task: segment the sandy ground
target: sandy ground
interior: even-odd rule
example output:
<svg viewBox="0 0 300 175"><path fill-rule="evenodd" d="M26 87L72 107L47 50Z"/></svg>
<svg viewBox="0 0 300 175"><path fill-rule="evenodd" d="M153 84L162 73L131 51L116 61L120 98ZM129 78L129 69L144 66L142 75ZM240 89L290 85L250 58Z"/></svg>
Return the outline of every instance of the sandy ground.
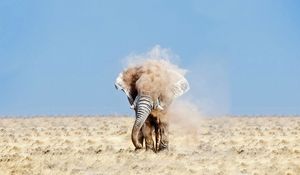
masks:
<svg viewBox="0 0 300 175"><path fill-rule="evenodd" d="M300 117L244 117L240 118L232 117L199 119L187 122L175 120L171 123L170 134L170 148L169 152L156 153L143 151L135 152L130 137L133 118L129 117L74 117L42 117L22 119L12 118L0 119L0 174L51 174L55 175L68 174L100 175L113 174L121 175L138 174L165 174L169 175L194 174L231 174L235 175L248 174L300 174Z"/></svg>

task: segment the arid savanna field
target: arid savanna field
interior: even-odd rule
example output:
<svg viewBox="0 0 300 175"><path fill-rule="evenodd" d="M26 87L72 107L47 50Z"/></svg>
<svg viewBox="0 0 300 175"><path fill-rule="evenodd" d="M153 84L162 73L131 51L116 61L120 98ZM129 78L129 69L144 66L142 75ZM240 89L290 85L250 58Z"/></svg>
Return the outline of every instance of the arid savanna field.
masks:
<svg viewBox="0 0 300 175"><path fill-rule="evenodd" d="M235 175L266 174L300 174L300 118L295 116L235 117L202 118L186 121L179 119L172 120L170 124L170 148L168 152L154 153L150 151L135 151L130 136L134 117L102 116L62 116L56 117L39 116L28 118L0 118L0 175L39 174L68 174L73 175L80 174L84 175L159 174L177 175L182 174L231 174Z"/></svg>

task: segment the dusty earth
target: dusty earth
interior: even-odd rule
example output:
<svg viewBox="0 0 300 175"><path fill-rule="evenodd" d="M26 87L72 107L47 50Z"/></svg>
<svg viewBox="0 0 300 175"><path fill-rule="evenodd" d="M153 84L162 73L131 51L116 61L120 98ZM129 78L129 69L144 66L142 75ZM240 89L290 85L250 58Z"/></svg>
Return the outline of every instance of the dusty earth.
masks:
<svg viewBox="0 0 300 175"><path fill-rule="evenodd" d="M156 154L152 152L140 151L136 152L131 142L130 135L134 117L104 117L96 116L86 117L82 116L62 117L53 117L42 116L30 118L0 118L0 175L17 174L55 174L59 175L63 174L104 175L114 174L118 175L141 174L167 174L171 175L192 174L228 174L232 175L251 174L300 174L300 117L281 117L277 116L261 117L228 117L195 119L188 122L178 119L172 121L170 131L170 151Z"/></svg>

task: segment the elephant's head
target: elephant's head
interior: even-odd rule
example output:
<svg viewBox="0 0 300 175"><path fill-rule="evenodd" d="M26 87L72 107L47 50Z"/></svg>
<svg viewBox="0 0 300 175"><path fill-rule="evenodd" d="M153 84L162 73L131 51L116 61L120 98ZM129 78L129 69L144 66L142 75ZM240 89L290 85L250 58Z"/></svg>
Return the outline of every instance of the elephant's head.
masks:
<svg viewBox="0 0 300 175"><path fill-rule="evenodd" d="M128 99L132 109L134 109L136 114L136 118L133 126L131 138L134 145L137 149L142 148L142 144L138 141L138 136L141 129L148 116L149 116L152 110L164 110L164 101L163 101L159 99L152 99L151 95L147 94L147 95L139 93L131 93L131 90L125 85L130 83L128 82L124 82L123 76L122 72L117 79L115 83L115 85L116 89L121 90L125 93ZM179 77L170 87L170 91L172 95L172 99L182 95L183 94L189 90L189 85L186 79L182 76ZM130 95L132 94L137 94L135 95Z"/></svg>

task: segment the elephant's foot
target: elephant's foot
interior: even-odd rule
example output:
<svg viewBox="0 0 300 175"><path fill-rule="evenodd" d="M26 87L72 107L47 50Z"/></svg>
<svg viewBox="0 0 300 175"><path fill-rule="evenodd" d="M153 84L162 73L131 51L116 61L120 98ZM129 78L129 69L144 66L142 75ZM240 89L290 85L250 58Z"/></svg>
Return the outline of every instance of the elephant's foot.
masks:
<svg viewBox="0 0 300 175"><path fill-rule="evenodd" d="M146 151L151 151L156 152L154 148L154 146L146 146Z"/></svg>
<svg viewBox="0 0 300 175"><path fill-rule="evenodd" d="M136 153L140 153L144 151L143 150L142 148L135 148L134 152Z"/></svg>
<svg viewBox="0 0 300 175"><path fill-rule="evenodd" d="M164 151L168 151L169 149L168 145L161 142L158 149L158 152Z"/></svg>

